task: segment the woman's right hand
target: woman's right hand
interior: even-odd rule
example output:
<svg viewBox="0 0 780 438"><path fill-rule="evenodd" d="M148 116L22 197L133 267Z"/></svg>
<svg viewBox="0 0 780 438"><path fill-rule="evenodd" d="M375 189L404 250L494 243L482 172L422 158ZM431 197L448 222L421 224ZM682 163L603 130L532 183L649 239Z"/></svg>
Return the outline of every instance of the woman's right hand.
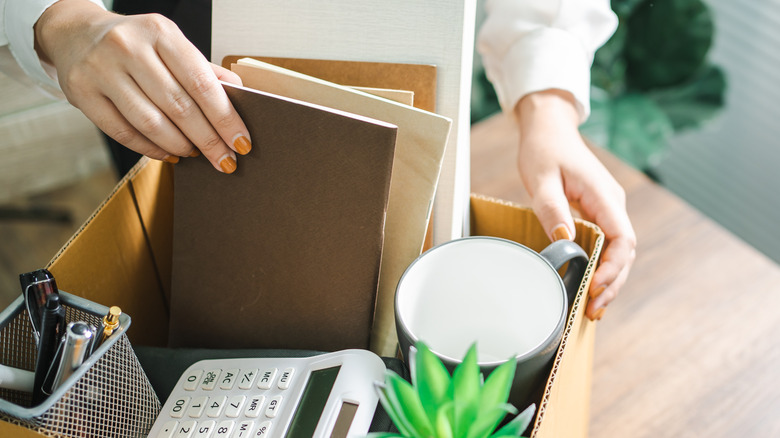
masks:
<svg viewBox="0 0 780 438"><path fill-rule="evenodd" d="M243 155L251 151L251 141L246 127L228 99L220 80L241 85L241 79L232 72L211 63L190 43L173 22L158 14L124 16L106 11L87 0L59 0L45 11L35 26L36 49L41 59L55 67L60 85L67 99L108 135L127 147L151 158L174 162L180 157L196 156L200 151L219 172L232 173L236 168L236 152Z"/></svg>

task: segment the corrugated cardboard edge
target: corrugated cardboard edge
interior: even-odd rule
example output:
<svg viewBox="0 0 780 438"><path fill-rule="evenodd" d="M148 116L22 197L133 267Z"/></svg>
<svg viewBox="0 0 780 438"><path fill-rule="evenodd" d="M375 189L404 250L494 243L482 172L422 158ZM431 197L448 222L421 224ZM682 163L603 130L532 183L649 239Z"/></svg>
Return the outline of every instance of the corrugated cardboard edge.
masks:
<svg viewBox="0 0 780 438"><path fill-rule="evenodd" d="M588 296L587 292L603 246L604 235L598 226L583 220L576 219L577 235L576 240L591 256L566 324L561 343L555 358L537 413L531 437L540 438L587 436L589 417L589 406L593 351L593 345L595 338L595 323L585 319L584 314ZM549 241L537 220L526 220L535 216L530 208L509 202L481 195L471 194L472 209L475 205L484 208L488 206L495 214L489 215L495 220L499 210L507 208L523 213L525 217L509 224L490 224L495 228L494 232L503 234L507 232L513 235L506 238L521 236L526 237L523 243L537 251L542 249ZM564 378L573 377L573 381L561 381L560 372L563 364L580 360L578 367L570 370ZM576 351L566 347L575 340L581 343ZM478 220L471 224L479 227ZM573 353L579 353L578 357L572 357ZM564 388L563 384L571 384Z"/></svg>
<svg viewBox="0 0 780 438"><path fill-rule="evenodd" d="M47 266L59 280L60 286L67 291L103 304L118 305L138 322L129 336L131 341L150 345L163 345L167 340L167 311L164 293L155 259L154 248L151 244L147 230L148 226L140 210L133 181L142 172L159 172L159 166L170 165L144 157L118 182L108 196L54 256ZM78 278L70 278L68 274L59 271L91 260L81 260L78 246L84 244L78 240L87 235L89 229L96 227L106 229L106 222L100 221L101 213L112 214L116 208L121 208L134 215L131 221L133 223L132 236L124 235L116 242L112 241L106 244L127 244L122 239L132 239L138 254L143 254L143 262L126 264L121 257L107 260L101 258L95 266L108 267L110 272L103 276L92 273L88 279ZM98 296L100 290L112 292L102 299L116 302L102 303ZM107 245L107 254L116 253L116 248ZM92 242L94 246L103 242ZM125 247L119 246L123 253ZM69 250L76 251L69 255Z"/></svg>

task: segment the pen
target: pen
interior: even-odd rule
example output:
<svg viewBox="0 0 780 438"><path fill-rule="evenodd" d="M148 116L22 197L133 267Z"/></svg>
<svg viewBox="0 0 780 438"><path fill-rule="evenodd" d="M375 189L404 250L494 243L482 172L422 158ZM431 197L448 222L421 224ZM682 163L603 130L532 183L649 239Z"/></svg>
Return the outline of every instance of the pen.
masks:
<svg viewBox="0 0 780 438"><path fill-rule="evenodd" d="M20 275L20 281L25 302L32 326L36 342L40 340L41 323L41 319L47 296L54 294L58 294L58 289L53 275L47 269L41 269Z"/></svg>
<svg viewBox="0 0 780 438"><path fill-rule="evenodd" d="M47 297L41 320L41 330L35 367L35 371L33 393L33 403L37 405L45 398L43 387L47 373L55 359L56 353L61 339L65 331L65 311L64 307L60 305L60 298L58 294L52 294Z"/></svg>
<svg viewBox="0 0 780 438"><path fill-rule="evenodd" d="M59 362L58 370L51 388L52 392L56 390L74 371L80 367L84 360L94 334L90 326L83 322L72 322L67 325L65 332L65 338L63 346L62 355Z"/></svg>
<svg viewBox="0 0 780 438"><path fill-rule="evenodd" d="M96 349L112 335L119 327L119 317L122 313L120 307L116 306L112 306L109 310L108 314L103 317L99 335L98 336L94 343L92 351Z"/></svg>

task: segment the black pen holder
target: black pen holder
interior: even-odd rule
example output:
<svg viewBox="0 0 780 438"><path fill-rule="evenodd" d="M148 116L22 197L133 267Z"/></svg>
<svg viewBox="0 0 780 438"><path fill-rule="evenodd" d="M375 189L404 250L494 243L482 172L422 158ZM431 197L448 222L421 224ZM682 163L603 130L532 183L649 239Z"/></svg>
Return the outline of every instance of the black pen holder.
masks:
<svg viewBox="0 0 780 438"><path fill-rule="evenodd" d="M90 438L121 437L146 437L161 409L161 405L126 336L126 331L130 324L129 316L121 314L119 328L85 360L83 364L42 402L36 406L32 406L32 394L21 391L0 389L0 421L6 421L34 430L46 436ZM19 297L5 310L0 314L0 364L29 371L34 371L37 351L35 339L23 298ZM108 312L109 308L60 291L61 302L66 308L66 322L82 321L99 328L103 316Z"/></svg>

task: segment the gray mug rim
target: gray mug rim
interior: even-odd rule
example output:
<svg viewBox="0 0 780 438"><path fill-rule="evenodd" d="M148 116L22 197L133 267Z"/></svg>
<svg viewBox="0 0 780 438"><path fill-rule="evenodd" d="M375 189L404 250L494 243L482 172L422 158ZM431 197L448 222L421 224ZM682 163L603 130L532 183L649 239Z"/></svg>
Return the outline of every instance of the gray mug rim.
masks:
<svg viewBox="0 0 780 438"><path fill-rule="evenodd" d="M435 246L426 251L416 258L405 270L398 282L394 299L394 309L396 324L401 326L403 331L411 341L410 346L414 346L420 340L411 331L399 312L399 299L401 286L408 272L427 254L445 246L469 240L495 240L515 246L534 255L543 261L555 274L562 297L562 306L558 321L555 327L540 344L522 354L516 354L503 360L487 361L478 361L478 366L486 368L494 368L513 358L516 359L518 365L537 356L551 347L556 338L561 338L568 311L568 295L562 279L558 272L547 259L536 251L522 244L508 239L491 236L467 236L448 241ZM440 353L430 346L428 348L446 363L456 365L462 362L462 360ZM403 357L407 356L408 352L402 351Z"/></svg>

